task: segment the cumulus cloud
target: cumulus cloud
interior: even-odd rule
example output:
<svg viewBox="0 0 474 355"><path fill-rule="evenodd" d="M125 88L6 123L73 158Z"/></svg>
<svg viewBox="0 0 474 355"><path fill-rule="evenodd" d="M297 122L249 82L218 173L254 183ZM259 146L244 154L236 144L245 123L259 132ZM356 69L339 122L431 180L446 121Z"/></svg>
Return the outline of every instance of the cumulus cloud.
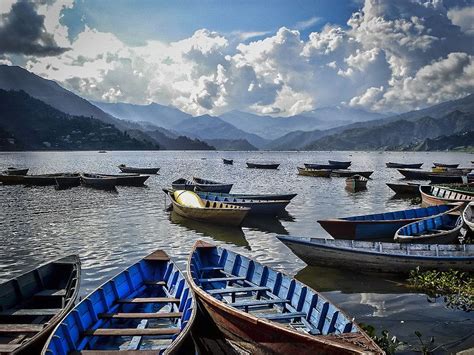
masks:
<svg viewBox="0 0 474 355"><path fill-rule="evenodd" d="M474 6L467 6L465 7L457 7L449 10L447 14L452 23L460 27L461 27L462 31L469 35L474 36Z"/></svg>
<svg viewBox="0 0 474 355"><path fill-rule="evenodd" d="M37 13L34 2L24 1L20 1L13 4L6 4L4 10L10 10L6 13L3 13L0 18L0 53L22 54L40 56L52 56L60 54L68 50L68 48L59 47L56 43L52 34L46 31L44 23L44 16Z"/></svg>

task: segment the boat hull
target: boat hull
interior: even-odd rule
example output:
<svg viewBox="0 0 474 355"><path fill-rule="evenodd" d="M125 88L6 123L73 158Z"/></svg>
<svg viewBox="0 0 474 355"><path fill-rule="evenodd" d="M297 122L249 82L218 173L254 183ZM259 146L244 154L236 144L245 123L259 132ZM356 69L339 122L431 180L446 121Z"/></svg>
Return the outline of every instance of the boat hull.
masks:
<svg viewBox="0 0 474 355"><path fill-rule="evenodd" d="M116 186L144 186L145 181L150 177L147 175L134 174L126 175L108 175L100 174L100 176L110 177L116 179Z"/></svg>
<svg viewBox="0 0 474 355"><path fill-rule="evenodd" d="M24 184L32 186L49 186L56 185L56 178L61 177L64 175L62 174L49 174L47 175L30 175L24 176Z"/></svg>
<svg viewBox="0 0 474 355"><path fill-rule="evenodd" d="M17 185L24 184L24 180L25 176L23 175L8 175L0 174L0 182L5 185Z"/></svg>
<svg viewBox="0 0 474 355"><path fill-rule="evenodd" d="M447 168L458 168L459 164L451 164L437 163L435 162L433 163L434 167Z"/></svg>
<svg viewBox="0 0 474 355"><path fill-rule="evenodd" d="M402 184L390 183L386 183L387 186L391 189L397 194L404 195L410 195L417 196L420 194L419 191L419 185L417 184Z"/></svg>
<svg viewBox="0 0 474 355"><path fill-rule="evenodd" d="M369 179L370 177L373 173L373 171L357 171L345 170L339 169L341 170L333 170L331 174L331 176L338 177L351 177L355 175L359 175Z"/></svg>
<svg viewBox="0 0 474 355"><path fill-rule="evenodd" d="M352 249L351 241L329 240L322 240L317 244L311 243L308 238L295 238L278 235L278 239L291 249L299 258L309 265L316 266L326 266L354 270L400 274L407 274L418 267L424 270L433 270L446 271L453 269L470 272L474 272L474 250L471 246L453 245L439 246L435 244L414 244L357 242L353 244L360 244L360 250ZM399 255L368 251L373 247L382 251L391 248L407 251L405 255ZM432 256L421 257L416 255L417 250L431 250ZM441 255L440 249L446 248L449 253L455 251L457 256ZM467 252L463 253L464 248L470 248ZM436 257L437 249L440 255Z"/></svg>
<svg viewBox="0 0 474 355"><path fill-rule="evenodd" d="M345 161L347 162L342 161L338 161L328 160L328 163L336 169L348 169L351 165L351 161Z"/></svg>
<svg viewBox="0 0 474 355"><path fill-rule="evenodd" d="M247 168L262 169L268 169L272 170L278 169L278 168L280 164L264 164L250 163L246 162Z"/></svg>
<svg viewBox="0 0 474 355"><path fill-rule="evenodd" d="M461 175L438 174L431 174L433 175L428 175L428 176L430 180L431 184L440 184L459 183L463 183L466 178Z"/></svg>
<svg viewBox="0 0 474 355"><path fill-rule="evenodd" d="M105 177L97 175L93 176L83 175L81 175L81 183L85 186L100 189L115 189L115 187L117 183L117 179L115 178Z"/></svg>
<svg viewBox="0 0 474 355"><path fill-rule="evenodd" d="M81 181L80 175L78 173L77 175L71 176L66 176L58 177L55 179L56 183L56 187L59 189L65 189L79 186Z"/></svg>
<svg viewBox="0 0 474 355"><path fill-rule="evenodd" d="M161 168L141 168L133 167L119 166L119 170L120 169L122 173L127 173L146 174L153 174L151 175L157 174L160 169Z"/></svg>
<svg viewBox="0 0 474 355"><path fill-rule="evenodd" d="M307 168L297 167L298 173L298 175L304 176L321 177L329 178L331 175L331 170L325 169L315 169Z"/></svg>
<svg viewBox="0 0 474 355"><path fill-rule="evenodd" d="M404 169L420 169L423 164L424 163L411 164L395 163L389 162L385 164L387 168L394 168L399 169L397 168Z"/></svg>
<svg viewBox="0 0 474 355"><path fill-rule="evenodd" d="M397 169L399 173L403 175L405 179L410 180L430 180L430 175L434 175L432 171L417 170L409 169Z"/></svg>
<svg viewBox="0 0 474 355"><path fill-rule="evenodd" d="M363 240L375 240L392 238L396 231L401 227L411 222L406 220L396 221L397 220L391 221L354 221L340 220L334 219L336 220L330 220L318 221L323 228L333 237L336 239Z"/></svg>
<svg viewBox="0 0 474 355"><path fill-rule="evenodd" d="M208 196L217 196L225 198L239 198L251 200L261 200L290 201L298 194L243 194L219 193L209 192L205 194Z"/></svg>
<svg viewBox="0 0 474 355"><path fill-rule="evenodd" d="M470 202L466 207L463 212L463 220L467 227L474 233L474 202Z"/></svg>
<svg viewBox="0 0 474 355"><path fill-rule="evenodd" d="M226 165L233 165L233 160L227 159L223 159L223 163Z"/></svg>
<svg viewBox="0 0 474 355"><path fill-rule="evenodd" d="M431 206L442 205L450 203L463 202L468 202L474 200L474 196L469 195L454 191L450 191L449 189L444 189L436 186L432 186L422 185L419 189L421 195L422 201L422 206Z"/></svg>
<svg viewBox="0 0 474 355"><path fill-rule="evenodd" d="M11 168L7 168L3 173L7 175L27 175L27 174L29 170L28 168L22 169Z"/></svg>

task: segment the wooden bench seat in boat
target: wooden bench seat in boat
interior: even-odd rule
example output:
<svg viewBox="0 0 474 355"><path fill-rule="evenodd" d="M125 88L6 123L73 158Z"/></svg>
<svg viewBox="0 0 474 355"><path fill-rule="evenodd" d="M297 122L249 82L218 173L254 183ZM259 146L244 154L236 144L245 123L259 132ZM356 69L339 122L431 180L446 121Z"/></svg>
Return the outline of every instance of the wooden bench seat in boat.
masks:
<svg viewBox="0 0 474 355"><path fill-rule="evenodd" d="M242 281L246 279L246 277L240 276L233 276L229 277L223 277L211 278L207 278L199 279L199 282L204 283L216 282L220 282L229 281L227 282L236 281Z"/></svg>
<svg viewBox="0 0 474 355"><path fill-rule="evenodd" d="M205 267L201 267L200 270L202 272L215 271L219 271L225 269L221 266L209 266Z"/></svg>
<svg viewBox="0 0 474 355"><path fill-rule="evenodd" d="M296 318L306 317L306 313L302 312L286 312L288 313L283 313L263 314L254 314L255 316L259 318L263 318L269 320L286 320Z"/></svg>
<svg viewBox="0 0 474 355"><path fill-rule="evenodd" d="M53 309L39 308L41 309L13 308L15 309L11 309L0 312L0 316L53 316L57 314L62 309L51 308Z"/></svg>
<svg viewBox="0 0 474 355"><path fill-rule="evenodd" d="M0 324L0 334L11 333L37 333L43 330L43 325L41 324Z"/></svg>
<svg viewBox="0 0 474 355"><path fill-rule="evenodd" d="M93 330L86 330L83 334L90 336L147 336L170 335L174 335L180 332L180 328L118 328L101 328Z"/></svg>
<svg viewBox="0 0 474 355"><path fill-rule="evenodd" d="M142 298L139 297L135 298L130 298L120 299L116 301L119 303L178 303L181 301L180 300L176 298L164 297L154 297Z"/></svg>
<svg viewBox="0 0 474 355"><path fill-rule="evenodd" d="M255 292L264 291L268 291L272 290L268 287L262 286L257 286L253 287L240 287L230 288L216 289L212 289L207 291L210 295L227 294L237 293L242 292Z"/></svg>
<svg viewBox="0 0 474 355"><path fill-rule="evenodd" d="M182 316L182 312L162 312L160 313L102 313L98 315L99 319L111 318L116 319L150 319L173 318L179 318Z"/></svg>

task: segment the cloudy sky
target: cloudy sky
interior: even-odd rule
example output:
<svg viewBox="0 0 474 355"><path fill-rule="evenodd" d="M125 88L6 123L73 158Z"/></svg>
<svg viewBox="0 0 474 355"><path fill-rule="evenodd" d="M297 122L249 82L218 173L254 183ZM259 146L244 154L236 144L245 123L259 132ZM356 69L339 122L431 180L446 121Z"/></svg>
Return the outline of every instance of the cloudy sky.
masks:
<svg viewBox="0 0 474 355"><path fill-rule="evenodd" d="M99 101L145 104L152 102L174 106L194 115L217 114L236 109L262 114L289 116L319 107L342 105L378 112L401 112L464 96L474 91L474 0L341 0L243 1L225 0L137 1L127 0L38 0L31 2L20 0L0 0L0 63L21 66L43 77L55 80L63 86L86 98Z"/></svg>

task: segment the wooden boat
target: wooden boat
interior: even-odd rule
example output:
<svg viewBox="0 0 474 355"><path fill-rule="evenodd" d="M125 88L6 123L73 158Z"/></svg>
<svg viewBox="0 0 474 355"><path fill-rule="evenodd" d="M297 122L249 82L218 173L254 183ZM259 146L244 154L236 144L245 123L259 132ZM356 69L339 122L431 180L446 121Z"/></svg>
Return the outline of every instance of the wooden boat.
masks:
<svg viewBox="0 0 474 355"><path fill-rule="evenodd" d="M434 216L403 226L395 233L394 240L403 243L427 243L448 244L455 243L458 239L463 222L459 213L455 215L448 213L444 213L439 215Z"/></svg>
<svg viewBox="0 0 474 355"><path fill-rule="evenodd" d="M181 216L195 220L211 223L232 226L239 226L250 210L250 208L219 202L214 202L203 200L194 192L185 190L177 190L173 192L168 192L168 196L169 196L173 205L173 210Z"/></svg>
<svg viewBox="0 0 474 355"><path fill-rule="evenodd" d="M79 173L73 173L71 174L64 174L55 178L56 186L57 189L67 189L73 187L79 186L81 181L81 177Z"/></svg>
<svg viewBox="0 0 474 355"><path fill-rule="evenodd" d="M66 173L57 173L53 174L30 175L28 175L24 176L24 181L22 182L26 185L35 186L49 186L56 185L56 179L65 176L69 176L72 174Z"/></svg>
<svg viewBox="0 0 474 355"><path fill-rule="evenodd" d="M210 192L214 192L229 193L232 188L233 184L226 184L218 182L211 180L204 179L196 177L193 177L193 181L195 185L195 190L200 191Z"/></svg>
<svg viewBox="0 0 474 355"><path fill-rule="evenodd" d="M350 240L339 240L285 236L276 237L294 252L299 258L309 265L342 268L348 270L354 270L406 274L418 267L423 270L433 270L446 271L453 269L469 272L474 272L474 245L460 245L393 243L356 241Z"/></svg>
<svg viewBox="0 0 474 355"><path fill-rule="evenodd" d="M16 185L23 184L24 182L25 175L14 175L0 174L0 182L4 185Z"/></svg>
<svg viewBox="0 0 474 355"><path fill-rule="evenodd" d="M25 169L20 168L8 167L7 169L3 171L3 174L8 175L27 175L27 174L29 170L28 168L23 168Z"/></svg>
<svg viewBox="0 0 474 355"><path fill-rule="evenodd" d="M43 265L1 284L0 311L0 353L5 354L38 354L50 334L54 328L73 306L79 290L80 276L80 261L78 255L71 255Z"/></svg>
<svg viewBox="0 0 474 355"><path fill-rule="evenodd" d="M216 202L221 202L238 206L246 207L250 208L249 214L268 215L276 216L281 214L285 210L286 206L291 202L287 200L274 200L253 200L238 198L232 198L209 195L208 193L204 192L196 191L196 194L202 199L207 201Z"/></svg>
<svg viewBox="0 0 474 355"><path fill-rule="evenodd" d="M399 173L403 175L405 179L412 180L430 180L430 175L434 174L433 173L432 171L421 170L413 169L397 169Z"/></svg>
<svg viewBox="0 0 474 355"><path fill-rule="evenodd" d="M451 168L456 168L460 165L458 164L450 164L438 163L434 162L433 165L434 167Z"/></svg>
<svg viewBox="0 0 474 355"><path fill-rule="evenodd" d="M160 169L161 168L152 167L154 168L145 168L133 167L129 167L124 164L121 164L118 166L122 173L128 173L147 174L157 174Z"/></svg>
<svg viewBox="0 0 474 355"><path fill-rule="evenodd" d="M332 170L337 168L334 165L330 164L308 163L304 163L304 167L308 169L318 169Z"/></svg>
<svg viewBox="0 0 474 355"><path fill-rule="evenodd" d="M462 183L467 181L467 178L460 175L440 174L430 174L432 175L428 175L431 184L443 184L458 183Z"/></svg>
<svg viewBox="0 0 474 355"><path fill-rule="evenodd" d="M297 167L298 173L298 175L306 176L319 177L324 177L329 178L331 175L331 170L325 169L314 169L303 167Z"/></svg>
<svg viewBox="0 0 474 355"><path fill-rule="evenodd" d="M193 295L184 276L164 251L157 250L112 278L83 299L64 319L55 329L43 349L42 355L69 354L142 354L167 354L179 352L189 339L190 329L195 317L196 307Z"/></svg>
<svg viewBox="0 0 474 355"><path fill-rule="evenodd" d="M332 166L337 169L348 169L351 165L351 161L340 161L328 160L328 163Z"/></svg>
<svg viewBox="0 0 474 355"><path fill-rule="evenodd" d="M231 159L227 159L223 158L223 163L226 165L233 165L233 160Z"/></svg>
<svg viewBox="0 0 474 355"><path fill-rule="evenodd" d="M264 169L278 169L278 168L280 164L278 163L264 163L248 162L246 163L247 167L247 168Z"/></svg>
<svg viewBox="0 0 474 355"><path fill-rule="evenodd" d="M373 171L356 171L340 169L338 169L332 171L331 176L336 177L351 177L355 175L359 175L369 179L370 177L373 173Z"/></svg>
<svg viewBox="0 0 474 355"><path fill-rule="evenodd" d="M452 184L446 184L440 185L438 186L448 190L472 196L474 196L474 183L462 184L454 184L450 183Z"/></svg>
<svg viewBox="0 0 474 355"><path fill-rule="evenodd" d="M386 183L387 186L391 189L397 194L402 195L412 195L417 196L420 194L419 191L419 184L411 183L406 184L390 183Z"/></svg>
<svg viewBox="0 0 474 355"><path fill-rule="evenodd" d="M421 219L447 212L451 210L455 211L459 206L441 205L443 206L433 206L425 208L421 208L402 210L377 214L361 215L348 217L323 220L318 220L318 222L330 235L336 239L368 240L381 239L392 239L396 231L401 227L407 224L421 220Z"/></svg>
<svg viewBox="0 0 474 355"><path fill-rule="evenodd" d="M144 186L145 181L150 177L149 175L133 174L108 175L106 174L97 174L104 177L108 177L115 178L116 180L116 186Z"/></svg>
<svg viewBox="0 0 474 355"><path fill-rule="evenodd" d="M346 179L346 189L347 189L351 191L358 191L363 190L367 188L367 185L368 179L360 175L354 175L354 176L347 178Z"/></svg>
<svg viewBox="0 0 474 355"><path fill-rule="evenodd" d="M172 182L172 188L175 190L185 190L194 191L196 186L197 185L193 182L189 180L182 178L180 178Z"/></svg>
<svg viewBox="0 0 474 355"><path fill-rule="evenodd" d="M453 191L437 186L422 185L419 187L422 200L422 204L425 206L444 205L442 204L461 202L468 202L474 200L474 196L469 195L459 192Z"/></svg>
<svg viewBox="0 0 474 355"><path fill-rule="evenodd" d="M97 174L91 174L83 173L85 174L81 174L81 182L84 186L96 188L101 189L114 189L117 183L117 179L112 177L108 177Z"/></svg>
<svg viewBox="0 0 474 355"><path fill-rule="evenodd" d="M101 150L97 153L103 153L101 154L106 153L108 152L104 150Z"/></svg>
<svg viewBox="0 0 474 355"><path fill-rule="evenodd" d="M424 163L415 163L411 164L399 163L390 162L386 163L386 165L387 168L413 169L420 169L423 164Z"/></svg>
<svg viewBox="0 0 474 355"><path fill-rule="evenodd" d="M190 285L201 305L226 338L239 344L239 347L252 354L383 354L383 352L352 319L316 291L293 278L228 249L221 248L202 241L197 241L189 257L187 269Z"/></svg>
<svg viewBox="0 0 474 355"><path fill-rule="evenodd" d="M474 202L470 202L466 207L463 212L463 220L466 225L471 231L472 232L474 232Z"/></svg>
<svg viewBox="0 0 474 355"><path fill-rule="evenodd" d="M250 200L273 200L280 201L284 200L287 201L291 201L298 194L248 194L222 193L210 192L206 192L206 196L211 197L215 197L215 196L232 199L233 198L243 199Z"/></svg>

